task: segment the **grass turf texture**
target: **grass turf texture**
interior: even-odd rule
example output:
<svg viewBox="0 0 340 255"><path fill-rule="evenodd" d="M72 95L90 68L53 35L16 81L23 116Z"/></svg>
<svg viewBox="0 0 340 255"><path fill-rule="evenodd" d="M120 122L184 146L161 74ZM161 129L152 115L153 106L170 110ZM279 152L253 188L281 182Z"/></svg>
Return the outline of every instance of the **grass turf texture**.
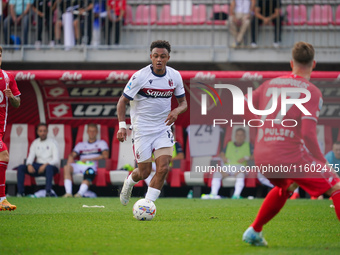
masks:
<svg viewBox="0 0 340 255"><path fill-rule="evenodd" d="M290 200L278 216L264 227L264 235L269 244L269 248L263 247L253 247L241 241L243 233L254 218L263 200L232 200L228 199L218 200L183 199L162 198L156 201L157 211L155 218L149 222L140 222L132 217L132 206L139 198L132 198L128 206L122 206L117 198L98 198L94 199L78 198L39 198L15 198L9 197L9 201L18 207L14 212L0 212L0 219L2 232L0 240L0 254L161 254L300 254L340 254L340 232L339 223L335 215L334 208L330 208L331 200ZM83 205L104 205L106 208L83 208Z"/></svg>

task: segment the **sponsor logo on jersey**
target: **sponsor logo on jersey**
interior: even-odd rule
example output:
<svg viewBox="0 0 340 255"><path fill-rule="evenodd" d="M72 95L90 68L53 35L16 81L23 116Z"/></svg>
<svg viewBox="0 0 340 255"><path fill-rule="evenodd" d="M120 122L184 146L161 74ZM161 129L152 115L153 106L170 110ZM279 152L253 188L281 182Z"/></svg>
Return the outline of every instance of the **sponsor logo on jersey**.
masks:
<svg viewBox="0 0 340 255"><path fill-rule="evenodd" d="M141 90L137 93L145 97L162 98L168 98L172 97L173 93L174 93L174 89L151 89L145 88Z"/></svg>

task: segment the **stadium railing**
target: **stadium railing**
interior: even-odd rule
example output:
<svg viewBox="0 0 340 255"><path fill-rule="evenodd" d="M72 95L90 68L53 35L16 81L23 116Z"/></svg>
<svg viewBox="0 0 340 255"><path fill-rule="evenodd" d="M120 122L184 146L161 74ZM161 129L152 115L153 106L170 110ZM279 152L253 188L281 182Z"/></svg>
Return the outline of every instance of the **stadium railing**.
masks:
<svg viewBox="0 0 340 255"><path fill-rule="evenodd" d="M80 22L78 22L83 35L82 45L74 47L89 50L96 48L134 48L147 47L150 41L156 38L163 38L170 41L173 46L184 47L202 47L208 49L214 47L231 47L234 38L228 33L228 20L213 19L216 13L222 13L229 14L229 1L215 0L211 1L205 0L179 1L161 0L163 1L147 0L142 1L134 0L128 0L125 23L121 25L121 41L119 45L108 45L108 37L114 37L114 26L111 34L109 36L108 22L104 2L97 0L93 11L87 13L88 18L82 18L75 9L72 16ZM282 0L281 14L284 18L282 40L282 47L291 47L296 38L303 40L308 40L316 47L340 48L339 8L340 0L309 1L305 0ZM62 13L59 7L53 13L50 9L50 16L51 22L45 22L43 26L42 44L36 44L38 36L38 17L36 13L30 11L28 45L23 44L23 32L20 24L15 24L8 32L8 37L13 39L8 43L3 40L4 30L4 20L9 12L9 4L1 16L0 29L0 44L7 48L20 49L41 49L50 50L54 48L65 48L64 44L57 45L49 44L52 38L53 26L56 26L56 22L62 20ZM259 47L272 47L272 26L262 26L259 30L260 35ZM250 30L245 39L245 49L250 45ZM301 22L296 21L297 16L302 16ZM62 42L66 40L62 31ZM319 38L328 37L327 41ZM295 8L300 5L300 11ZM293 5L294 11L290 12ZM185 1L189 4L181 4ZM308 22L304 23L305 17Z"/></svg>

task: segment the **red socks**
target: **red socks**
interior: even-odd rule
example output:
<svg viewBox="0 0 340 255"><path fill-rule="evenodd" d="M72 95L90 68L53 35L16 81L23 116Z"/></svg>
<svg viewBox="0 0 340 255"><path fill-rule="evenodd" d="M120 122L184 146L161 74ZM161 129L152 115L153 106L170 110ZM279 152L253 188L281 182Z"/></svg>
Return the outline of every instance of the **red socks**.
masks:
<svg viewBox="0 0 340 255"><path fill-rule="evenodd" d="M337 190L333 192L331 196L335 209L336 214L339 220L340 220L340 190Z"/></svg>
<svg viewBox="0 0 340 255"><path fill-rule="evenodd" d="M278 214L281 209L285 204L285 203L290 195L288 192L282 192L282 189L278 187L274 187L267 195L258 213L256 218L252 224L251 226L253 227L256 232L261 232L262 230L263 225L264 225L268 222L277 214ZM339 203L340 201L340 195L339 197ZM339 207L339 213L340 211L340 205Z"/></svg>
<svg viewBox="0 0 340 255"><path fill-rule="evenodd" d="M5 173L7 168L8 162L2 161L0 161L0 197L4 197L6 196L5 193L5 183L6 175Z"/></svg>

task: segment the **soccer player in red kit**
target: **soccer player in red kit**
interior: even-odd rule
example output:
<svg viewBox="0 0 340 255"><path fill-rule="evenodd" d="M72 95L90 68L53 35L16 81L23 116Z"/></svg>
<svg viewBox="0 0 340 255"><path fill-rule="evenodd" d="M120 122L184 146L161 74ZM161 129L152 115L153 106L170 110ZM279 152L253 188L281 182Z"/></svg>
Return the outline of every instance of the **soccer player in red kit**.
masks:
<svg viewBox="0 0 340 255"><path fill-rule="evenodd" d="M332 197L337 217L340 221L340 181L337 176L326 164L327 162L318 145L316 129L318 118L322 105L322 95L319 89L309 81L312 71L316 64L314 57L315 52L313 46L305 42L297 42L292 49L292 59L290 63L292 70L290 75L276 78L265 82L253 92L252 99L254 108L258 110L270 109L274 101L273 96L275 88L282 92L294 88L299 88L301 92L287 93L287 98L300 99L302 104L286 104L286 115L283 115L285 109L281 105L281 97L277 93L277 109L271 114L261 116L265 124L258 129L254 152L255 163L261 172L261 166L291 166L291 172L263 173L275 186L267 195L253 223L243 234L243 241L256 246L268 246L262 235L262 229L264 225L277 215L289 197L297 186L301 187L312 196L318 196L324 193ZM315 172L307 171L310 167L323 168L323 171ZM311 97L307 102L309 90ZM302 103L304 97L306 102ZM246 99L249 101L250 95ZM283 126L282 121L286 122Z"/></svg>
<svg viewBox="0 0 340 255"><path fill-rule="evenodd" d="M16 206L9 203L6 198L5 193L5 171L6 171L9 159L9 155L8 150L6 146L3 142L3 137L6 130L9 101L13 107L18 108L20 105L20 91L18 90L16 82L12 74L5 71L1 69L2 57L2 48L0 45L0 211L15 210Z"/></svg>

